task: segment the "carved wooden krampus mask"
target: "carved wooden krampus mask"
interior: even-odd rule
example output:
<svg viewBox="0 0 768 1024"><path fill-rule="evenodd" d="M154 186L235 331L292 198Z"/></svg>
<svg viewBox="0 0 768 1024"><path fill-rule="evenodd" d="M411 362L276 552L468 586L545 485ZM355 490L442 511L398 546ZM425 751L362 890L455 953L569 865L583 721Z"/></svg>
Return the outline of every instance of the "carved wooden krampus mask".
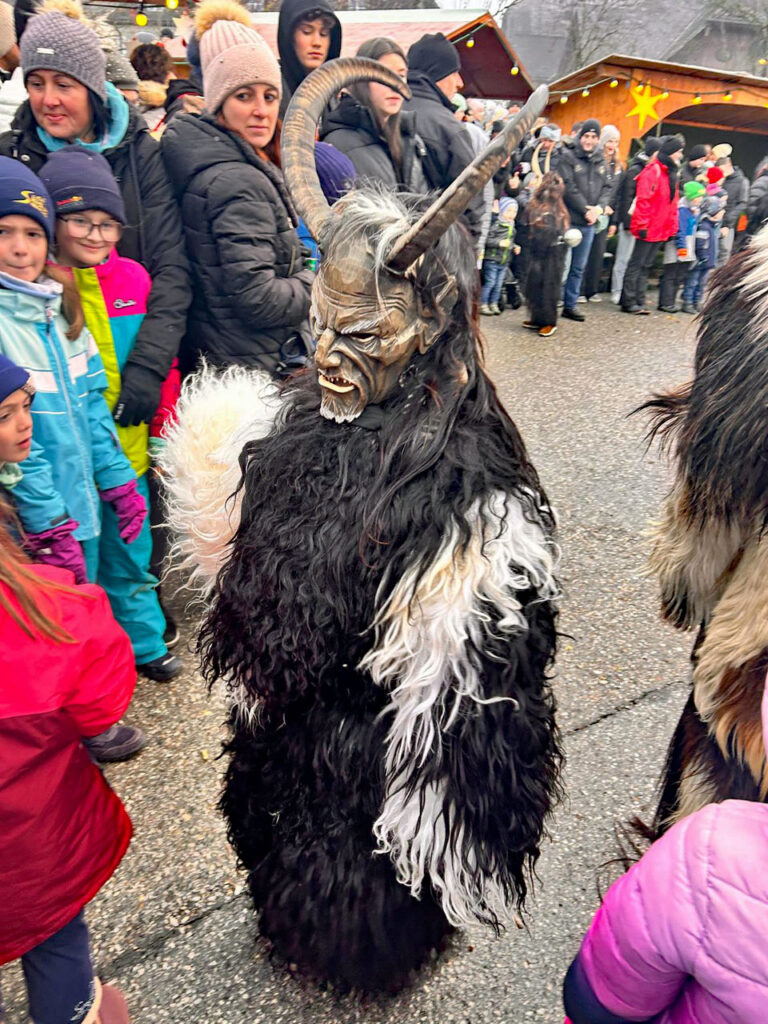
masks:
<svg viewBox="0 0 768 1024"><path fill-rule="evenodd" d="M416 356L424 354L440 337L461 294L460 279L443 258L437 274L431 276L433 291L426 303L415 283L420 260L431 258L429 252L520 142L545 107L549 91L542 85L505 129L428 208L419 214L414 204L365 187L350 193L331 208L323 195L315 168L314 145L317 123L329 100L355 81L377 81L408 97L407 85L379 62L359 58L332 60L308 76L291 99L282 134L282 164L296 207L324 254L312 292L311 322L317 345L315 359L322 396L321 414L342 423L357 418L368 405L384 402Z"/></svg>

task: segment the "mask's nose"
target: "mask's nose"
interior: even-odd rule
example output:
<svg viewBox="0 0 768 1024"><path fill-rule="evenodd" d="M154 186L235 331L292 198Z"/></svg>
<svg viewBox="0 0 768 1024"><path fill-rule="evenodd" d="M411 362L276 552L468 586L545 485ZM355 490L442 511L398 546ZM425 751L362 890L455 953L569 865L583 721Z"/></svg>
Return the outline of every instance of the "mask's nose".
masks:
<svg viewBox="0 0 768 1024"><path fill-rule="evenodd" d="M330 329L325 329L318 339L315 356L316 363L326 368L338 367L341 361L339 355L331 350L336 337L335 332Z"/></svg>

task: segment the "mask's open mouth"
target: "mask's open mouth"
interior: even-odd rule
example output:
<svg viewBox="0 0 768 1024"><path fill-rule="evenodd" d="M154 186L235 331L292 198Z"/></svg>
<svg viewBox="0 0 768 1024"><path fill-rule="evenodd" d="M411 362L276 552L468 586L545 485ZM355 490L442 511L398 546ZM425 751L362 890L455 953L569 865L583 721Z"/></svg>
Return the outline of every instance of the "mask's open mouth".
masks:
<svg viewBox="0 0 768 1024"><path fill-rule="evenodd" d="M341 376L327 376L318 370L318 378L320 386L337 393L348 393L355 390L355 385L347 379Z"/></svg>

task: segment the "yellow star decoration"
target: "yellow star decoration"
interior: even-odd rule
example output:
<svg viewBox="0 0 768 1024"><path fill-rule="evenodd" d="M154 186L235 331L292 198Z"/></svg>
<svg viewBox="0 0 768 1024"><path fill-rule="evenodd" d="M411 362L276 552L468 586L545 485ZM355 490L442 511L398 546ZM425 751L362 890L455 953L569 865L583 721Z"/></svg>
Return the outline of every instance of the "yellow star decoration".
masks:
<svg viewBox="0 0 768 1024"><path fill-rule="evenodd" d="M646 120L651 119L655 121L660 118L655 109L656 103L663 98L663 93L660 93L655 96L651 96L651 86L646 84L645 86L635 86L630 91L635 100L636 106L625 116L629 117L637 115L639 120L639 130L642 131Z"/></svg>

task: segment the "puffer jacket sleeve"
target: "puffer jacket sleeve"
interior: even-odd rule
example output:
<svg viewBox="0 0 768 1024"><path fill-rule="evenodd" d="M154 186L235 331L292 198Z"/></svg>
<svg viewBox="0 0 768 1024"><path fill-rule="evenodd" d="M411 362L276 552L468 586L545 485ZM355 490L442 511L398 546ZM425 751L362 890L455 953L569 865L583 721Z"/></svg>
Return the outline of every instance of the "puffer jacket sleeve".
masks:
<svg viewBox="0 0 768 1024"><path fill-rule="evenodd" d="M136 672L130 639L114 619L105 592L95 585L88 584L76 588L80 597L67 596L67 601L78 601L82 609L77 615L77 632L70 628L80 643L78 671L71 673L73 689L64 697L63 708L74 721L81 736L98 735L120 719L129 705L136 684Z"/></svg>
<svg viewBox="0 0 768 1024"><path fill-rule="evenodd" d="M565 1009L573 1024L619 1024L649 1020L674 1004L684 983L692 975L702 944L707 898L708 856L718 808L712 805L678 823L649 849L637 864L610 888L565 979L564 990ZM605 1016L596 1016L596 1007Z"/></svg>
<svg viewBox="0 0 768 1024"><path fill-rule="evenodd" d="M310 303L310 292L314 275L309 269L302 269L300 259L291 276L281 277L275 273L276 252L274 243L278 230L276 211L280 198L256 169L250 175L244 175L242 165L235 165L230 171L223 167L208 194L210 223L219 253L219 264L227 270L222 279L224 293L234 310L244 323L260 328L301 324L308 315Z"/></svg>
<svg viewBox="0 0 768 1024"><path fill-rule="evenodd" d="M88 383L87 414L90 432L92 461L95 481L99 490L108 490L122 485L137 477L124 453L116 432L115 425L104 396L107 385L106 376L100 354L90 333L86 331L88 347L88 362L87 379Z"/></svg>
<svg viewBox="0 0 768 1024"><path fill-rule="evenodd" d="M141 207L141 248L140 261L149 273L152 283L146 312L127 363L138 364L153 371L164 380L167 376L186 330L187 311L191 300L191 284L180 214L165 168L158 143L143 131L132 157L133 169L138 178Z"/></svg>
<svg viewBox="0 0 768 1024"><path fill-rule="evenodd" d="M55 486L51 464L42 446L33 439L29 455L21 465L22 477L11 493L19 517L26 532L32 534L45 532L68 517L64 499Z"/></svg>

